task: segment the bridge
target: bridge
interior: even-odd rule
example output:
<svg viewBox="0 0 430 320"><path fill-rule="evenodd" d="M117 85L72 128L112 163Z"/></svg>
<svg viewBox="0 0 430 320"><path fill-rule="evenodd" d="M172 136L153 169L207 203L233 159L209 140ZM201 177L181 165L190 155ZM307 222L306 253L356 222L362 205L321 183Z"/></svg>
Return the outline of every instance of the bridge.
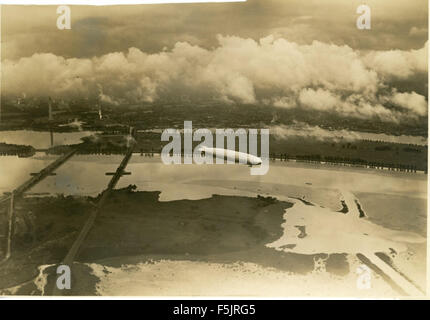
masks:
<svg viewBox="0 0 430 320"><path fill-rule="evenodd" d="M24 193L44 179L48 176L52 175L55 170L67 161L77 152L77 149L73 149L73 150L69 152L57 159L39 172L37 173L32 173L32 178L31 178L18 187L12 192L15 198L22 196ZM7 196L0 199L0 205L10 200L12 195Z"/></svg>
<svg viewBox="0 0 430 320"><path fill-rule="evenodd" d="M14 230L15 214L14 205L17 199L23 195L27 191L47 177L56 174L53 172L73 156L77 151L77 149L73 149L73 150L69 152L57 159L39 172L35 173L31 173L32 177L14 190L8 195L0 199L0 205L10 203L8 211L8 220L7 237L6 253L4 259L0 263L7 261L11 255L11 251L12 241Z"/></svg>
<svg viewBox="0 0 430 320"><path fill-rule="evenodd" d="M75 240L65 257L59 265L66 265L72 268L72 264L79 252L79 250L92 227L100 211L120 179L124 175L129 175L132 173L124 171L129 161L132 156L135 143L133 141L129 146L125 155L117 169L114 173L107 172L106 175L112 175L112 177L108 184L107 188L103 191L100 199L93 210L83 226L78 236ZM52 295L61 295L62 291L55 286L53 290ZM131 137L133 132L131 128L130 133Z"/></svg>

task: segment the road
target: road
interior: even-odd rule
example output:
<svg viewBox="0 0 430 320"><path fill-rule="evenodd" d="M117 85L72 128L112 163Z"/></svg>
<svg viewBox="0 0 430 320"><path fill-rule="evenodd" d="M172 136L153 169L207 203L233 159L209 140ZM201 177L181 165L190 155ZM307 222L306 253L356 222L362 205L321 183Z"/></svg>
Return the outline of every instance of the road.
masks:
<svg viewBox="0 0 430 320"><path fill-rule="evenodd" d="M90 215L84 225L75 241L60 265L66 265L72 268L73 261L74 261L78 253L81 246L92 227L99 212L110 195L111 192L115 187L117 183L123 174L126 167L133 153L134 144L131 144L128 149L126 154L109 183L107 187L103 192L101 197L95 208ZM52 295L61 295L62 291L60 291L55 285Z"/></svg>

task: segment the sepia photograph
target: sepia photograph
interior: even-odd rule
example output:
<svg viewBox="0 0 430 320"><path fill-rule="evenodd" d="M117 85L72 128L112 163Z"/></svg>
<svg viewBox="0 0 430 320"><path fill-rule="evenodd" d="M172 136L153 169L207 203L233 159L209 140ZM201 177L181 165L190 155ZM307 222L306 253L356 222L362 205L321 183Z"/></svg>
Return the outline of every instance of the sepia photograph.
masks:
<svg viewBox="0 0 430 320"><path fill-rule="evenodd" d="M0 183L0 297L204 297L403 299L428 297L427 269L428 71L428 1L424 0L301 0L251 0L201 3L154 3L99 5L48 4L14 5L1 2ZM211 310L180 305L171 314L206 316ZM237 309L218 309L218 314L255 314L254 306L245 305Z"/></svg>

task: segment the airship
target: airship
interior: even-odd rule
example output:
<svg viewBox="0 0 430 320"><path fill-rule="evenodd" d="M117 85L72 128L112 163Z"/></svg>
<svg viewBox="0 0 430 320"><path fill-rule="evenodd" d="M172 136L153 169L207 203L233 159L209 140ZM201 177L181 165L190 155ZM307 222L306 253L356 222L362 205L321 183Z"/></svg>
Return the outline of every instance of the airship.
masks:
<svg viewBox="0 0 430 320"><path fill-rule="evenodd" d="M198 149L199 152L210 155L214 156L219 159L225 160L226 159L228 163L233 163L237 162L249 165L249 166L260 165L262 164L262 158L246 153L228 149L220 148L214 148L203 146Z"/></svg>

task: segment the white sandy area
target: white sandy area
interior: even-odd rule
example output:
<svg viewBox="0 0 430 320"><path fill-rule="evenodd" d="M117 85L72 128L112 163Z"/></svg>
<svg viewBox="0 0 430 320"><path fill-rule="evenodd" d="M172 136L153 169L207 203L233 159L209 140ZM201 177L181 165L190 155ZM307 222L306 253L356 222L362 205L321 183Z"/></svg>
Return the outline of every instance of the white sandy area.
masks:
<svg viewBox="0 0 430 320"><path fill-rule="evenodd" d="M374 224L365 219L359 218L359 214L356 206L350 193L345 193L349 195L345 198L348 208L353 209L347 214L343 214L338 212L334 212L329 209L318 206L310 206L298 201L294 204L292 208L287 209L284 216L285 221L282 225L284 232L280 239L267 245L268 247L275 248L279 250L288 251L305 254L324 253L349 253L353 254L380 251L384 252L392 248L398 252L406 251L407 247L406 243L424 243L426 239L414 233L390 230ZM302 233L296 226L304 226L306 231L306 236L301 238L297 237ZM292 244L296 246L291 249L284 246Z"/></svg>
<svg viewBox="0 0 430 320"><path fill-rule="evenodd" d="M395 231L376 225L364 218L359 218L359 212L355 201L358 201L350 191L343 191L343 199L350 210L347 215L317 206L310 206L298 201L290 208L285 210L283 228L283 233L282 237L266 246L280 251L307 254L325 253L330 254L335 253L362 254L386 274L409 295L416 296L421 296L422 292L417 289L416 284L421 288L425 288L425 278L420 277L422 283L410 283L410 279L417 279L414 275L417 269L411 261L406 261L413 256L419 256L420 260L416 259L415 263L425 264L427 262L420 251L417 255L409 248L413 245L426 244L426 238L415 233L403 231ZM409 278L406 279L375 255L376 252L387 252L393 251L398 253L395 264L399 265L402 272Z"/></svg>
<svg viewBox="0 0 430 320"><path fill-rule="evenodd" d="M226 296L251 296L286 297L394 297L399 295L376 274L371 274L371 287L367 289L361 289L357 286L358 276L354 271L344 277L333 276L322 269L316 269L311 273L304 275L291 274L272 268L265 268L252 263L243 263L225 264L190 261L183 260L179 261L163 260L154 262L131 265L123 265L118 268L104 266L96 263L88 264L100 281L97 285L97 294L105 296ZM352 270L356 270L360 264L350 256L350 263Z"/></svg>

